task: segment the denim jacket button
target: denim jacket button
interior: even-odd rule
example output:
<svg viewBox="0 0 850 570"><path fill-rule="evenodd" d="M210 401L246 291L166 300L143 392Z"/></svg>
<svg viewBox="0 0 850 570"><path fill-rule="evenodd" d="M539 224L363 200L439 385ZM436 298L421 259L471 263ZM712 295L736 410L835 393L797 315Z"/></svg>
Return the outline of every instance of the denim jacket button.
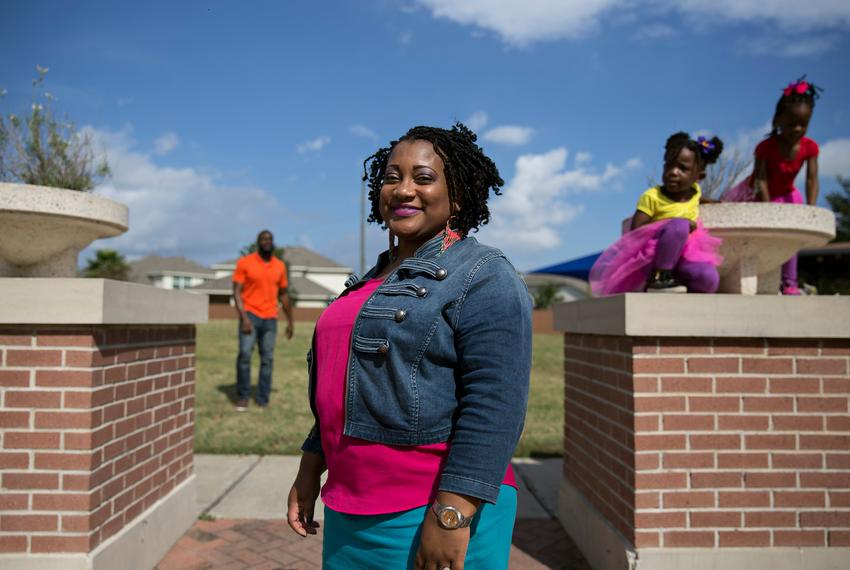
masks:
<svg viewBox="0 0 850 570"><path fill-rule="evenodd" d="M416 291L416 295L419 297L423 297L427 294L427 290L425 287L421 287Z"/></svg>
<svg viewBox="0 0 850 570"><path fill-rule="evenodd" d="M441 281L443 280L447 277L448 273L446 269L442 268L441 268L436 271L435 276L437 280Z"/></svg>
<svg viewBox="0 0 850 570"><path fill-rule="evenodd" d="M394 320L399 323L403 321L406 317L406 311L403 309L399 309L395 312L394 316Z"/></svg>
<svg viewBox="0 0 850 570"><path fill-rule="evenodd" d="M381 354L385 354L389 351L389 347L387 344L383 344L378 347L377 351Z"/></svg>

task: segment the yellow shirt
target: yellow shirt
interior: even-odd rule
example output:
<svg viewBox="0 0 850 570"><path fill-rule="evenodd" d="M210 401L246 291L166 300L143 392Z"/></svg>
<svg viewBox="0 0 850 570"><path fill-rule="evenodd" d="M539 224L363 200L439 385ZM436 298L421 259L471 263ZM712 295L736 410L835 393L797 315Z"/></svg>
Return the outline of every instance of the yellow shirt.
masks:
<svg viewBox="0 0 850 570"><path fill-rule="evenodd" d="M644 192L639 199L636 209L646 214L651 217L653 221L672 218L683 218L696 222L699 215L699 202L701 194L701 190L698 183L694 183L694 187L696 191L690 200L683 202L673 201L660 191L660 187L653 187Z"/></svg>

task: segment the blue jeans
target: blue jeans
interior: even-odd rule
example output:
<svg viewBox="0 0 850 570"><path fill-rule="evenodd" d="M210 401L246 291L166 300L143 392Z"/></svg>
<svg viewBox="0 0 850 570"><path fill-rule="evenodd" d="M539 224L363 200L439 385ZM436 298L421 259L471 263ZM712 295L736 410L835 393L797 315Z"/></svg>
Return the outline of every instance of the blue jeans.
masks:
<svg viewBox="0 0 850 570"><path fill-rule="evenodd" d="M251 360L254 344L258 343L260 358L260 368L256 400L258 404L268 404L271 387L274 351L277 329L277 318L263 319L249 312L245 312L252 324L252 332L247 334L242 332L240 320L239 325L239 353L237 359L237 395L239 400L246 400L250 397L251 381Z"/></svg>

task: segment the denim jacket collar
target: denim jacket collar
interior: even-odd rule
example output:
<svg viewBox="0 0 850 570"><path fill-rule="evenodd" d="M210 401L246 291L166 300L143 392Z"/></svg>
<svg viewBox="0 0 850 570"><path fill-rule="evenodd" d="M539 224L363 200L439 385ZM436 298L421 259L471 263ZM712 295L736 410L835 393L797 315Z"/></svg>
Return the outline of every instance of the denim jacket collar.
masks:
<svg viewBox="0 0 850 570"><path fill-rule="evenodd" d="M413 257L421 259L432 259L438 257L442 252L443 233L441 232L431 238L422 245L414 252ZM365 281L371 279L381 271L389 262L389 251L384 251L378 255L376 263L371 270L366 273L359 281ZM464 236L461 240L471 239L475 239Z"/></svg>

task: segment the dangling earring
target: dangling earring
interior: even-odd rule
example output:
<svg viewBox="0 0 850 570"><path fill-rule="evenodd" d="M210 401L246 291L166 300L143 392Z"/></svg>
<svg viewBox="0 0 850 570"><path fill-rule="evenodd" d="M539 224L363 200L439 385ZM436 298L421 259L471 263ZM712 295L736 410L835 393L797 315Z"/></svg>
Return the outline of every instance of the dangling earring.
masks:
<svg viewBox="0 0 850 570"><path fill-rule="evenodd" d="M450 246L459 240L461 236L457 232L451 228L452 216L447 221L446 225L443 232L443 236L441 248L441 253L446 251Z"/></svg>
<svg viewBox="0 0 850 570"><path fill-rule="evenodd" d="M388 230L389 241L388 254L389 260L390 262L394 261L397 257L398 253L398 247L395 241L395 234L390 230Z"/></svg>

